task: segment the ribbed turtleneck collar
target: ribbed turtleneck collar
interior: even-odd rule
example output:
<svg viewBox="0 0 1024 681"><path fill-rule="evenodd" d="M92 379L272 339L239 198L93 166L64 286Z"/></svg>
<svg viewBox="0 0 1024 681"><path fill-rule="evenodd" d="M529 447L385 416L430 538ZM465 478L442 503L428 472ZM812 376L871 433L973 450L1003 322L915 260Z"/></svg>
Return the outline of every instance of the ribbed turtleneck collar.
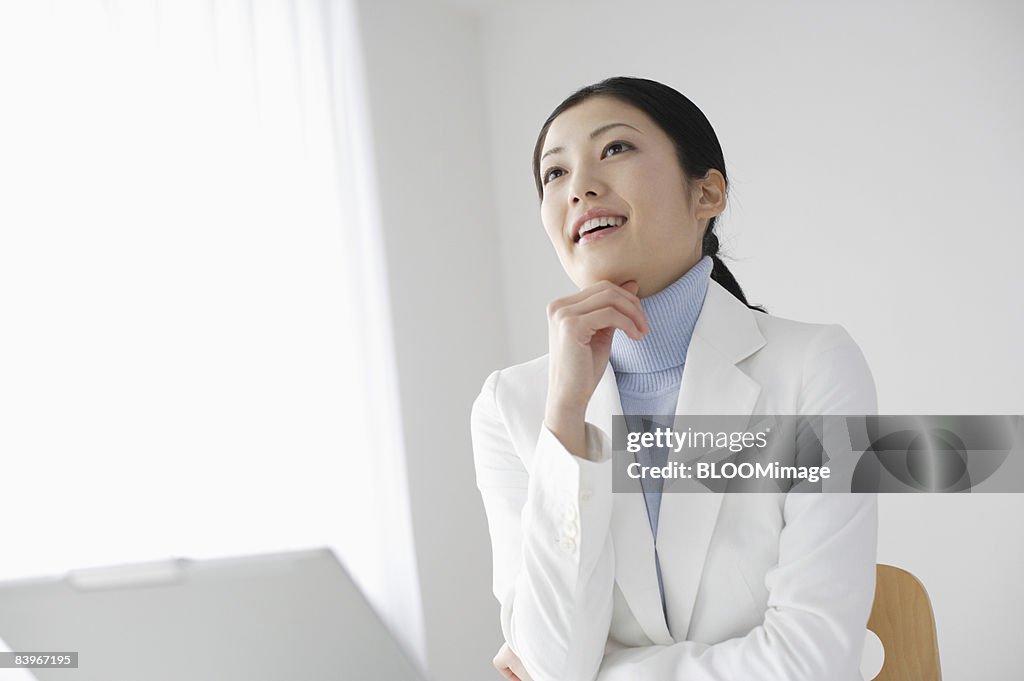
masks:
<svg viewBox="0 0 1024 681"><path fill-rule="evenodd" d="M610 362L615 373L649 373L681 366L685 362L686 352L708 288L713 264L711 257L705 256L681 277L664 289L640 301L648 319L650 332L638 342L633 340L620 330L616 330L613 336L610 354Z"/></svg>

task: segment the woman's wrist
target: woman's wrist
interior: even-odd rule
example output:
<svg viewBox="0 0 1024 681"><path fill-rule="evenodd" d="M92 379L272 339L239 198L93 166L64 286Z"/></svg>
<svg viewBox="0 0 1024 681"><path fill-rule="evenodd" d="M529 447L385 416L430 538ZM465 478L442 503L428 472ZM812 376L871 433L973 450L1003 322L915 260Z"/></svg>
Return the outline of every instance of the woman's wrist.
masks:
<svg viewBox="0 0 1024 681"><path fill-rule="evenodd" d="M587 459L587 449L585 423L585 410L578 409L560 408L551 405L546 411L544 422L545 425L570 453L583 459Z"/></svg>

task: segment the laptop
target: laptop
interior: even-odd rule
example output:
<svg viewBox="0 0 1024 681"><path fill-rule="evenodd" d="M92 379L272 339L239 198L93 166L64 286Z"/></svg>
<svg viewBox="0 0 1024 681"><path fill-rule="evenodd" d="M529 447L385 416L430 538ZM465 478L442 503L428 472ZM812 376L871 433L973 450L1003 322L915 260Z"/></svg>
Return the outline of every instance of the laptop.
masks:
<svg viewBox="0 0 1024 681"><path fill-rule="evenodd" d="M425 681L425 677L391 634L331 550L323 549L200 561L185 559L75 571L64 577L0 582L0 641L16 652L78 652L78 668L0 669L0 680L86 681Z"/></svg>

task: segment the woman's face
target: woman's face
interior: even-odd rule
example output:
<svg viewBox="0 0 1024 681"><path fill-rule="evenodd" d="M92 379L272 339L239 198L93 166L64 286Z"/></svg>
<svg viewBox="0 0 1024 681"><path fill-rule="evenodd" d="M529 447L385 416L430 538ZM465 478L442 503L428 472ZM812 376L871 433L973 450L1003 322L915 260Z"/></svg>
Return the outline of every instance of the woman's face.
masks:
<svg viewBox="0 0 1024 681"><path fill-rule="evenodd" d="M700 259L703 231L708 219L725 209L724 178L714 169L702 181L686 182L670 137L642 111L613 97L595 96L563 112L551 123L541 154L540 169L543 188L541 214L544 227L567 274L580 289L605 279L619 285L635 279L641 297L655 293L679 278ZM611 217L611 225L591 231L596 224L586 221L594 212Z"/></svg>

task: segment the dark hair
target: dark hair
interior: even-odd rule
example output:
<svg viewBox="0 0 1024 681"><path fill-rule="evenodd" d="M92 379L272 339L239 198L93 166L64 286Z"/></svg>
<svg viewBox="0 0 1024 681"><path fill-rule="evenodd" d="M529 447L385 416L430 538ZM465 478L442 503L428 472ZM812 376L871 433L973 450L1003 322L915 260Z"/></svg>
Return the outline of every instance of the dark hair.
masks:
<svg viewBox="0 0 1024 681"><path fill-rule="evenodd" d="M673 88L652 80L628 77L613 77L577 90L554 109L541 128L533 154L533 172L539 198L543 201L543 184L540 175L540 156L550 125L564 111L594 96L606 96L613 97L644 112L672 139L680 165L685 176L691 179L704 178L710 169L717 169L726 181L727 193L728 183L722 148L710 123L697 106L688 98ZM747 300L739 284L719 256L719 241L714 229L718 216L709 219L702 241L702 254L713 258L712 278L750 308L764 312L763 307L751 305Z"/></svg>

